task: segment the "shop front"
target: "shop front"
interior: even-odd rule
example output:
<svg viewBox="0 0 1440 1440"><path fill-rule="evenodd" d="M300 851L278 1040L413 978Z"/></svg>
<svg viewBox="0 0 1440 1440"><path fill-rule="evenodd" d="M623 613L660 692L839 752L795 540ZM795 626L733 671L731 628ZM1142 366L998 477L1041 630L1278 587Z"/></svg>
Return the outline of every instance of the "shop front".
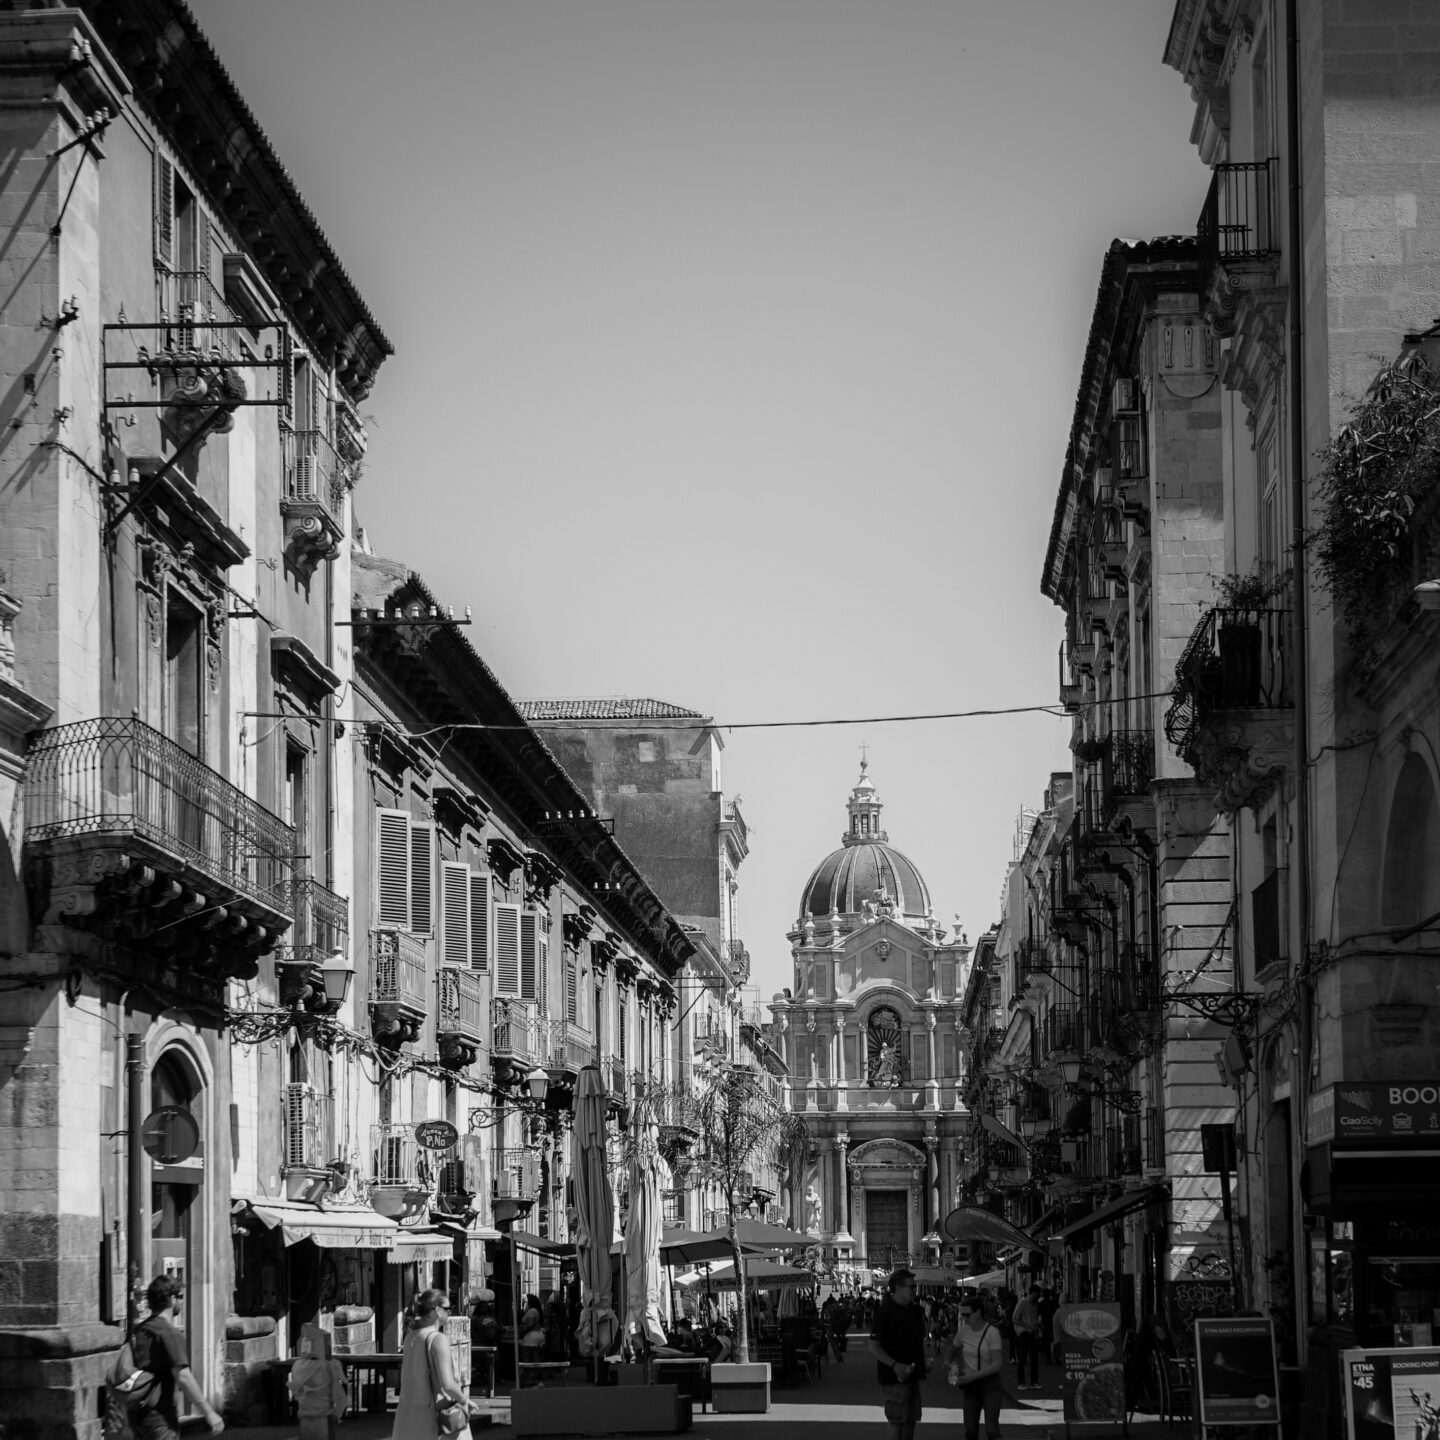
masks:
<svg viewBox="0 0 1440 1440"><path fill-rule="evenodd" d="M1305 1201L1310 1337L1306 1393L1309 1422L1317 1426L1338 1424L1340 1352L1350 1348L1428 1347L1440 1337L1440 1085L1409 1081L1341 1082L1320 1091L1310 1098L1302 1187Z"/></svg>

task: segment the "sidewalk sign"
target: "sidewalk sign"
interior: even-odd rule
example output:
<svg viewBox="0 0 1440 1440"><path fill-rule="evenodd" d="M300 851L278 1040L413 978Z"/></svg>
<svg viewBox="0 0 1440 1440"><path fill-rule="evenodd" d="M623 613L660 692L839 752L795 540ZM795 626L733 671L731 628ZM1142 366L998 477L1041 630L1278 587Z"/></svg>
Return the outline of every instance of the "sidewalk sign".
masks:
<svg viewBox="0 0 1440 1440"><path fill-rule="evenodd" d="M1197 1318L1194 1322L1196 1363L1196 1406L1199 1427L1239 1425L1280 1425L1279 1380L1273 1323L1268 1317Z"/></svg>
<svg viewBox="0 0 1440 1440"><path fill-rule="evenodd" d="M1089 1302L1059 1306L1054 1320L1061 1344L1063 1370L1063 1415L1067 1430L1071 1423L1114 1423L1126 1427L1125 1378L1121 1350L1121 1307L1117 1303Z"/></svg>
<svg viewBox="0 0 1440 1440"><path fill-rule="evenodd" d="M1346 1440L1395 1440L1440 1433L1440 1348L1402 1348L1350 1349L1341 1353L1342 1392L1346 1417Z"/></svg>

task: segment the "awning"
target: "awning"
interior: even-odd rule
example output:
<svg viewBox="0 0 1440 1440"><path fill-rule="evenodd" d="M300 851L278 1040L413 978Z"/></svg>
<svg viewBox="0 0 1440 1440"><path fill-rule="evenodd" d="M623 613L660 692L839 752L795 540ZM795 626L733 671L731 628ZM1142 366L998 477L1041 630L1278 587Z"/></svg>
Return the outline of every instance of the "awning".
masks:
<svg viewBox="0 0 1440 1440"><path fill-rule="evenodd" d="M1079 1220L1063 1228L1058 1234L1068 1243L1076 1244L1080 1236L1088 1237L1091 1232L1122 1217L1168 1198L1170 1193L1168 1184L1155 1184L1126 1194L1099 1207Z"/></svg>
<svg viewBox="0 0 1440 1440"><path fill-rule="evenodd" d="M512 1236L516 1249L551 1258L569 1258L575 1256L576 1250L575 1245L553 1241L524 1231L513 1231Z"/></svg>
<svg viewBox="0 0 1440 1440"><path fill-rule="evenodd" d="M1023 1231L992 1211L979 1207L968 1206L955 1209L947 1215L941 1228L946 1237L954 1241L967 1242L971 1240L980 1240L1008 1246L1017 1246L1043 1252L1044 1247Z"/></svg>
<svg viewBox="0 0 1440 1440"><path fill-rule="evenodd" d="M1006 1273L1002 1268L986 1272L978 1276L966 1278L962 1283L966 1286L985 1289L998 1289L1003 1288L1006 1282Z"/></svg>
<svg viewBox="0 0 1440 1440"><path fill-rule="evenodd" d="M501 1231L479 1225L467 1227L458 1222L438 1220L434 1228L440 1232L468 1242L497 1240L502 1238Z"/></svg>
<svg viewBox="0 0 1440 1440"><path fill-rule="evenodd" d="M982 1128L1013 1145L1023 1152L1028 1148L1022 1138L991 1113L985 1112L980 1117Z"/></svg>
<svg viewBox="0 0 1440 1440"><path fill-rule="evenodd" d="M303 1202L268 1199L262 1201L238 1200L234 1208L236 1213L248 1212L269 1229L281 1227L283 1243L288 1247L308 1238L321 1248L350 1249L388 1249L394 1244L399 1228L396 1221L364 1206L322 1208Z"/></svg>
<svg viewBox="0 0 1440 1440"><path fill-rule="evenodd" d="M1053 1206L1048 1209L1036 1220L1025 1227L1028 1233L1038 1239L1043 1238L1048 1231L1053 1221L1063 1213L1063 1206Z"/></svg>
<svg viewBox="0 0 1440 1440"><path fill-rule="evenodd" d="M454 1256L454 1237L434 1229L427 1228L405 1229L398 1229L387 1257L390 1264L428 1263L452 1260Z"/></svg>

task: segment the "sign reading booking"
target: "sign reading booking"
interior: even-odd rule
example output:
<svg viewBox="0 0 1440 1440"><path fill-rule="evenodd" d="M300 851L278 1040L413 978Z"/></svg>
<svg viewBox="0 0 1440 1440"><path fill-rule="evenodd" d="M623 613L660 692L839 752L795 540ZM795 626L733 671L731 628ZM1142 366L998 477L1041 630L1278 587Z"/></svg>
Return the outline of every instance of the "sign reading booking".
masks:
<svg viewBox="0 0 1440 1440"><path fill-rule="evenodd" d="M1440 1083L1405 1081L1370 1081L1362 1082L1338 1082L1311 1096L1308 1114L1308 1144L1392 1144L1409 1140L1440 1141Z"/></svg>

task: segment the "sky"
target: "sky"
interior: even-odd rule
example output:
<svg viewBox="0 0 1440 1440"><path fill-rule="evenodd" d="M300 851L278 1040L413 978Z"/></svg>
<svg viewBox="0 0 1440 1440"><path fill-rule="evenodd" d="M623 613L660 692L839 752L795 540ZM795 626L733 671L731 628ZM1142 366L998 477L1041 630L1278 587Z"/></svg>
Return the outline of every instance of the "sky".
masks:
<svg viewBox="0 0 1440 1440"><path fill-rule="evenodd" d="M1046 714L893 722L889 717L1056 704L1062 615L1038 585L1103 254L1112 238L1192 233L1209 178L1188 141L1194 108L1182 79L1162 64L1171 0L391 0L189 0L199 19L396 350L363 407L372 441L355 508L374 548L419 570L444 602L475 610L469 636L513 696L654 696L713 715L725 741L724 782L750 826L750 855L739 875L738 924L764 996L790 982L789 942L806 877L839 841L864 744L890 838L921 869L941 923L975 937L996 920L1021 806L1039 807L1050 772L1067 768L1069 721ZM726 730L755 722L866 721Z"/></svg>

